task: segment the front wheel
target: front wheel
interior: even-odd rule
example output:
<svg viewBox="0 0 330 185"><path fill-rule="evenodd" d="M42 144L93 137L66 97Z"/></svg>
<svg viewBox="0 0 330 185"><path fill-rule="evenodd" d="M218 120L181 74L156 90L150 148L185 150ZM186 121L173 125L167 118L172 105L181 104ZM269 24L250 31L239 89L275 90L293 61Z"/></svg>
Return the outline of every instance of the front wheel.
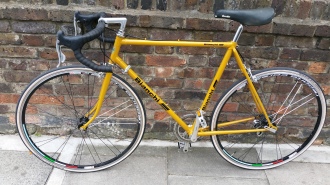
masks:
<svg viewBox="0 0 330 185"><path fill-rule="evenodd" d="M136 148L140 142L144 134L146 117L144 108L142 102L136 93L129 84L113 73L113 75L100 112L94 121L90 124L86 130L80 129L81 125L87 122L92 115L86 114L91 111L97 101L104 75L103 73L96 72L84 67L78 66L69 66L52 70L41 75L31 82L22 94L18 103L16 113L16 122L20 137L31 152L44 162L60 169L77 172L88 172L101 170L112 166L122 161L130 155Z"/></svg>
<svg viewBox="0 0 330 185"><path fill-rule="evenodd" d="M241 134L215 135L211 137L212 143L219 154L227 161L237 166L248 169L267 169L279 166L292 160L301 154L315 141L323 126L326 115L326 102L322 91L318 84L309 76L296 70L287 68L273 68L256 72L253 74L256 79L253 83L264 105L270 120L278 129L275 134L269 131L265 132L253 132ZM258 112L248 87L246 79L242 79L233 85L219 100L216 105L212 115L211 130L236 130L265 128L267 124L265 117ZM225 122L244 119L245 118L255 118L248 121L244 121L229 126L221 125Z"/></svg>

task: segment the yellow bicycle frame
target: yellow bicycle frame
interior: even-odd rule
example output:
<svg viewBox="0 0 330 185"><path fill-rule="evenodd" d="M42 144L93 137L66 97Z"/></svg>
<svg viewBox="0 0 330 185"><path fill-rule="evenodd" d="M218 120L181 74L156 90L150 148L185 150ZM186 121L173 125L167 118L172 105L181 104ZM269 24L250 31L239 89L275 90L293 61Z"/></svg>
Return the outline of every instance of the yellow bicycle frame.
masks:
<svg viewBox="0 0 330 185"><path fill-rule="evenodd" d="M155 41L124 38L116 35L114 46L110 58L109 63L118 65L122 69L136 82L175 120L190 136L193 131L193 127L189 127L170 107L170 106L163 101L161 97L148 86L146 82L133 71L128 64L123 61L121 57L119 57L119 52L122 45L130 45L153 46L169 46L192 47L226 48L227 50L221 63L216 73L205 97L200 107L200 110L205 110L214 91L217 83L219 82L224 71L232 55L234 56L239 67L244 76L247 80L247 83L259 113L264 115L268 122L268 127L275 130L278 129L271 123L264 106L239 55L238 51L236 49L237 43L233 41L229 42L222 42L182 41L179 40L175 41ZM93 114L93 116L87 123L82 126L82 129L86 129L91 122L95 119L101 107L106 92L110 83L111 75L110 73L105 76L97 104L95 106L86 116ZM200 136L206 136L224 134L232 134L269 131L268 129L258 129L236 130L232 130L212 131L208 128L200 128L197 135ZM256 119L255 117L250 117L244 119L228 122L218 124L218 127L221 127Z"/></svg>

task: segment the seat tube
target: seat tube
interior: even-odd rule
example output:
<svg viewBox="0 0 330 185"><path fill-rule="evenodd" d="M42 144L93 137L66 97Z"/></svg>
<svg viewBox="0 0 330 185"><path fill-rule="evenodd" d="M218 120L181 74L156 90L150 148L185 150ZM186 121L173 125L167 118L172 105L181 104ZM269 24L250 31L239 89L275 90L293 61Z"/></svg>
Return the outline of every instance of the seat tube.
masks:
<svg viewBox="0 0 330 185"><path fill-rule="evenodd" d="M264 115L268 123L268 126L273 129L276 130L278 129L272 124L272 123L270 120L266 110L255 88L249 75L246 70L244 65L235 47L233 50L233 51L235 58L240 69L247 81L247 84L249 88L251 94L253 98L259 112L260 113Z"/></svg>

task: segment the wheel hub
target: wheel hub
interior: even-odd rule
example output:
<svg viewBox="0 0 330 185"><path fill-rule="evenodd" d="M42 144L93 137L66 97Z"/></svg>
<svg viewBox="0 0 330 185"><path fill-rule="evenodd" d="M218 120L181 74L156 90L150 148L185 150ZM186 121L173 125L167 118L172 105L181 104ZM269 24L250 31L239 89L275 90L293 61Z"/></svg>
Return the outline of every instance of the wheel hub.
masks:
<svg viewBox="0 0 330 185"><path fill-rule="evenodd" d="M89 118L88 118L84 116L79 119L78 129L79 129L85 124L89 121Z"/></svg>
<svg viewBox="0 0 330 185"><path fill-rule="evenodd" d="M268 126L268 122L264 115L259 115L259 119L255 119L253 122L254 125L253 126L254 128L259 129L264 128ZM269 116L270 121L273 122L274 116ZM257 132L257 135L260 136L264 133L262 132ZM275 126L276 126L274 122L273 124Z"/></svg>

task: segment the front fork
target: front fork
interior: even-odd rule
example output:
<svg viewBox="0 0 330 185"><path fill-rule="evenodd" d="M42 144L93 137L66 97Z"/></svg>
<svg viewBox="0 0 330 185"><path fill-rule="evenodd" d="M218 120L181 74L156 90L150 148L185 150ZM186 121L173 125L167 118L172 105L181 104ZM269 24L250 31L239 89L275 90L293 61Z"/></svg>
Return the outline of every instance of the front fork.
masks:
<svg viewBox="0 0 330 185"><path fill-rule="evenodd" d="M80 127L78 127L82 130L86 130L89 125L93 122L98 115L100 111L105 98L105 96L107 92L109 85L111 81L112 73L106 73L103 81L99 95L99 100L98 98L97 102L93 108L87 113L86 113L84 117L87 122L86 123L82 123ZM94 115L90 118L88 118L92 115Z"/></svg>

